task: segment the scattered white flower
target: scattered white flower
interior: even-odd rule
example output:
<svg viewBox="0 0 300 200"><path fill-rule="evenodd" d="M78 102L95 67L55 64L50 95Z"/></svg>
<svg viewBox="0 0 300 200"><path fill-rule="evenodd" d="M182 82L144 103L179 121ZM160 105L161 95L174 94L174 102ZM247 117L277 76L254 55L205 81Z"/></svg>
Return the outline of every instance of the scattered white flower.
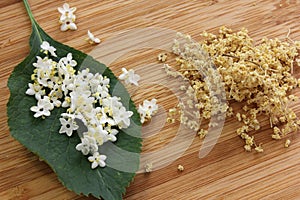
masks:
<svg viewBox="0 0 300 200"><path fill-rule="evenodd" d="M61 14L60 21L63 21L67 19L74 19L75 21L75 15L73 14L76 10L76 7L70 8L69 4L68 3L64 3L62 7L58 7L58 10Z"/></svg>
<svg viewBox="0 0 300 200"><path fill-rule="evenodd" d="M47 41L43 41L41 45L40 46L46 55L49 51L51 55L55 57L57 57L56 53L55 52L56 50L57 49L52 46L50 46L50 45Z"/></svg>
<svg viewBox="0 0 300 200"><path fill-rule="evenodd" d="M125 82L125 84L133 84L137 86L138 86L138 81L140 80L140 76L137 74L135 74L133 69L130 69L128 72L126 68L122 68L122 72L123 72L119 77L120 80L124 80Z"/></svg>
<svg viewBox="0 0 300 200"><path fill-rule="evenodd" d="M88 38L90 43L92 44L97 43L98 44L102 41L98 38L96 38L88 29L87 35L88 33Z"/></svg>
<svg viewBox="0 0 300 200"><path fill-rule="evenodd" d="M34 117L37 118L43 116L50 116L51 113L50 112L54 107L50 102L50 100L48 96L44 96L44 98L43 99L39 99L37 105L38 106L33 106L29 109L34 112L35 112Z"/></svg>
<svg viewBox="0 0 300 200"><path fill-rule="evenodd" d="M69 4L65 3L64 2L63 7L59 7L58 10L61 14L59 21L61 25L60 29L62 30L60 31L66 31L70 29L71 30L77 30L77 27L75 23L76 17L74 14L75 10L76 12L76 7L70 8Z"/></svg>
<svg viewBox="0 0 300 200"><path fill-rule="evenodd" d="M77 130L79 127L74 120L70 118L67 120L63 118L58 119L60 120L62 126L61 127L59 131L59 133L65 133L69 136L71 136L74 130Z"/></svg>
<svg viewBox="0 0 300 200"><path fill-rule="evenodd" d="M71 19L67 19L65 20L60 22L61 24L61 28L60 26L61 31L73 30L77 30L77 26L73 20Z"/></svg>
<svg viewBox="0 0 300 200"><path fill-rule="evenodd" d="M94 156L90 156L89 155L88 160L92 163L91 168L94 169L98 166L103 167L107 166L105 165L107 164L103 161L105 161L107 157L104 155L100 155L99 152L96 152L92 155Z"/></svg>
<svg viewBox="0 0 300 200"><path fill-rule="evenodd" d="M149 100L145 100L143 101L143 105L139 105L138 111L140 115L141 119L141 123L145 123L146 121L150 120L152 116L156 113L158 109L158 105L156 104L157 100L155 98L150 101Z"/></svg>

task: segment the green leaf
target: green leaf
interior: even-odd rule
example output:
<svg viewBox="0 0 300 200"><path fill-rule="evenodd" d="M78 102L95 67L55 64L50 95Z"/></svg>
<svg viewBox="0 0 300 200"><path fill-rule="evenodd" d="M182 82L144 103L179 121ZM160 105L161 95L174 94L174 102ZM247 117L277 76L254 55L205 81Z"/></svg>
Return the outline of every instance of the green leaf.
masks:
<svg viewBox="0 0 300 200"><path fill-rule="evenodd" d="M126 188L132 180L136 172L139 168L139 157L141 150L141 128L140 119L134 104L125 88L118 80L109 68L95 60L91 57L75 49L62 44L54 40L44 32L34 19L31 12L27 1L23 0L32 24L32 33L30 39L30 53L13 71L8 81L8 86L10 90L10 98L8 104L8 123L11 135L31 151L36 154L43 160L49 164L64 186L78 194L91 195L95 197L110 200L121 199L126 190ZM71 137L64 136L58 133L60 126L59 118L61 113L65 112L65 108L55 108L50 116L45 119L33 117L30 107L36 104L36 99L25 94L33 72L34 68L32 64L36 61L36 56L44 54L40 50L40 45L43 41L47 41L57 49L58 58L65 57L70 51L78 64L77 70L86 67L90 68L92 72L99 72L111 79L111 91L118 94L124 106L135 113L131 119L131 126L125 130L120 130L117 142L101 147L103 150L111 153L115 153L115 156L108 156L107 161L107 167L101 168L91 169L90 163L83 154L74 148L80 141L79 135L75 134Z"/></svg>

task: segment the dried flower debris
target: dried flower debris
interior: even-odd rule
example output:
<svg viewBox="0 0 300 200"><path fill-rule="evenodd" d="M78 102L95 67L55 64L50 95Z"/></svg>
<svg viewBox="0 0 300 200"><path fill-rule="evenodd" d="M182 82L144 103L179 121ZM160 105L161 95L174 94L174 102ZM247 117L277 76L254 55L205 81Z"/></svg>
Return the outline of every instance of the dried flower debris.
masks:
<svg viewBox="0 0 300 200"><path fill-rule="evenodd" d="M193 41L190 36L179 33L173 44L172 51L177 56L176 60L179 66L170 67L166 62L163 67L168 75L174 77L180 77L189 82L189 86L182 86L186 93L191 98L187 102L188 106L193 107L199 111L202 118L206 119L210 119L217 114L226 114L226 116L235 116L237 120L241 123L241 127L236 130L237 134L245 141L245 150L250 152L253 147L257 152L263 152L262 146L256 144L254 136L250 133L257 131L261 128L258 116L263 115L269 119L269 124L273 131L272 138L277 140L285 137L288 133L295 132L299 129L300 122L295 113L288 105L292 101L297 101L298 97L291 94L292 90L299 86L300 81L293 76L293 68L297 61L298 51L300 46L300 42L289 39L287 35L287 41L282 41L276 38L272 39L263 38L256 46L246 29L235 32L230 29L225 27L221 27L217 35L206 32L202 32L203 41L200 43ZM184 115L181 103L174 108L178 110L180 122L189 126L189 128L197 130L200 137L205 137L208 131L200 128L199 124ZM240 112L234 114L233 108L229 104L233 102L241 102L242 108ZM174 122L175 116L173 110L169 114L168 122ZM179 43L179 39L185 40L184 46ZM222 95L222 87L225 92L225 99ZM217 123L209 125L217 127Z"/></svg>
<svg viewBox="0 0 300 200"><path fill-rule="evenodd" d="M177 170L181 172L184 171L184 167L182 165L178 165L177 169L179 169Z"/></svg>

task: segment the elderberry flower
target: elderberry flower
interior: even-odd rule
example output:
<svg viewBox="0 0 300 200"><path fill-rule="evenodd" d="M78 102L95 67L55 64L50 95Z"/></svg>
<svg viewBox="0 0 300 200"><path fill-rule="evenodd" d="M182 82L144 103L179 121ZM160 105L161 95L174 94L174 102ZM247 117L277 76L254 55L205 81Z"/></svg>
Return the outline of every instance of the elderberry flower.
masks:
<svg viewBox="0 0 300 200"><path fill-rule="evenodd" d="M50 112L54 107L51 103L49 98L48 96L44 96L43 98L38 100L37 106L33 106L29 109L34 112L35 112L34 117L37 118L41 116L50 116L51 113Z"/></svg>
<svg viewBox="0 0 300 200"><path fill-rule="evenodd" d="M120 80L124 80L125 82L125 84L133 84L137 86L138 86L138 81L140 80L140 76L137 74L135 74L133 69L130 69L128 72L126 68L122 68L122 72L123 72L119 77Z"/></svg>
<svg viewBox="0 0 300 200"><path fill-rule="evenodd" d="M69 66L74 67L78 64L77 63L75 59L74 61L73 58L72 53L68 53L67 56L60 59L59 63L64 65L65 66L71 65Z"/></svg>
<svg viewBox="0 0 300 200"><path fill-rule="evenodd" d="M156 104L157 100L155 99L150 100L152 101L145 100L143 101L143 105L139 105L138 111L140 115L141 119L141 123L143 123L150 119L151 119L152 115L153 115L157 112L158 108L158 105Z"/></svg>
<svg viewBox="0 0 300 200"><path fill-rule="evenodd" d="M70 19L65 19L67 20L61 21L61 31L66 31L70 29L71 30L77 30L77 26L74 22L74 21Z"/></svg>
<svg viewBox="0 0 300 200"><path fill-rule="evenodd" d="M72 118L67 119L67 120L63 118L61 118L59 119L62 126L61 127L59 131L59 133L65 133L69 136L71 136L74 130L77 130L79 127L76 123Z"/></svg>
<svg viewBox="0 0 300 200"><path fill-rule="evenodd" d="M45 95L45 89L42 89L44 88L40 85L36 83L29 83L28 86L30 87L26 90L26 94L30 95L34 95L37 100L41 99L41 96Z"/></svg>
<svg viewBox="0 0 300 200"><path fill-rule="evenodd" d="M125 128L127 128L130 124L130 118L133 114L133 112L131 111L126 111L125 107L120 107L119 109L117 108L113 108L113 118L119 127L120 129Z"/></svg>
<svg viewBox="0 0 300 200"><path fill-rule="evenodd" d="M74 13L76 10L76 8L75 7L71 8L70 9L69 4L65 3L64 5L63 3L63 7L59 7L58 10L61 14L59 21L61 24L61 28L60 26L61 31L66 31L70 29L71 30L77 30L77 27L75 23L76 15L75 17Z"/></svg>
<svg viewBox="0 0 300 200"><path fill-rule="evenodd" d="M87 135L83 135L85 136L81 139L81 143L77 144L76 146L76 150L81 151L83 155L88 155L89 153L93 153L98 151L98 147L96 141L94 137L91 137Z"/></svg>
<svg viewBox="0 0 300 200"><path fill-rule="evenodd" d="M41 45L40 46L46 55L47 54L48 54L49 51L52 56L57 57L57 56L55 52L56 50L57 49L52 46L50 46L50 45L47 41L43 41Z"/></svg>
<svg viewBox="0 0 300 200"><path fill-rule="evenodd" d="M89 42L92 44L97 43L97 44L101 42L102 41L98 38L96 38L88 29L88 33L87 31Z"/></svg>
<svg viewBox="0 0 300 200"><path fill-rule="evenodd" d="M99 152L96 152L92 155L94 156L90 156L89 155L88 160L92 163L91 168L94 169L99 166L101 167L105 167L106 165L107 164L103 161L105 161L107 157L104 155L100 155Z"/></svg>
<svg viewBox="0 0 300 200"><path fill-rule="evenodd" d="M74 19L75 21L75 15L73 14L76 10L76 7L72 7L71 9L68 3L64 3L62 7L58 7L58 11L61 13L60 21L63 21L67 19Z"/></svg>

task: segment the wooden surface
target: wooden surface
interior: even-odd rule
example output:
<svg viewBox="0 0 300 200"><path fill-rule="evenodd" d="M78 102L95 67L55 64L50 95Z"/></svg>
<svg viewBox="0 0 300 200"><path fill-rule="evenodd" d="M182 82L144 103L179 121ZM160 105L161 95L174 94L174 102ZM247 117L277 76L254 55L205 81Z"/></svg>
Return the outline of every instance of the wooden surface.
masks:
<svg viewBox="0 0 300 200"><path fill-rule="evenodd" d="M29 1L34 15L41 27L55 39L63 43L74 47L88 54L95 47L84 41L88 29L105 41L117 33L135 28L155 27L166 28L190 34L197 40L204 29L215 33L220 26L225 25L235 30L246 27L251 35L256 41L265 36L272 38L284 38L290 28L290 37L295 40L300 40L300 2L295 0L286 1L274 0L231 0L227 1L223 0L183 1L176 0L162 1L157 0L149 1L95 1L85 1L81 0L69 1L70 5L77 7L76 11L78 30L66 32L59 31L57 7L62 6L63 1L53 1L39 0ZM290 148L283 148L284 141L275 141L270 138L270 131L265 120L265 125L260 132L255 134L258 141L263 143L266 152L261 154L243 152L243 141L236 136L235 130L239 125L234 118L227 118L222 134L213 150L203 159L198 159L198 153L202 142L197 136L182 157L176 160L166 167L156 170L149 174L138 174L124 196L125 200L172 199L300 199L300 136L297 132L289 136L292 141ZM31 30L29 20L22 2L15 0L0 1L0 85L1 89L0 100L0 199L94 199L76 195L64 188L50 168L11 137L7 125L6 106L9 96L9 91L7 87L7 80L14 67L26 57L29 51L28 41ZM120 68L124 66L131 68L155 62L156 56L159 51L150 49L136 51L120 58L110 66L116 74L120 74ZM175 105L176 99L168 89L158 86L146 86L135 93L134 99L139 103L145 98L157 98L161 108L166 110ZM179 124L171 125L166 125L159 132L145 140L143 146L143 152L150 152L164 147L178 130ZM299 101L292 105L300 117ZM182 173L177 171L177 164L183 165L185 169ZM151 68L144 69L151 74ZM238 109L239 105L235 103L234 107Z"/></svg>

